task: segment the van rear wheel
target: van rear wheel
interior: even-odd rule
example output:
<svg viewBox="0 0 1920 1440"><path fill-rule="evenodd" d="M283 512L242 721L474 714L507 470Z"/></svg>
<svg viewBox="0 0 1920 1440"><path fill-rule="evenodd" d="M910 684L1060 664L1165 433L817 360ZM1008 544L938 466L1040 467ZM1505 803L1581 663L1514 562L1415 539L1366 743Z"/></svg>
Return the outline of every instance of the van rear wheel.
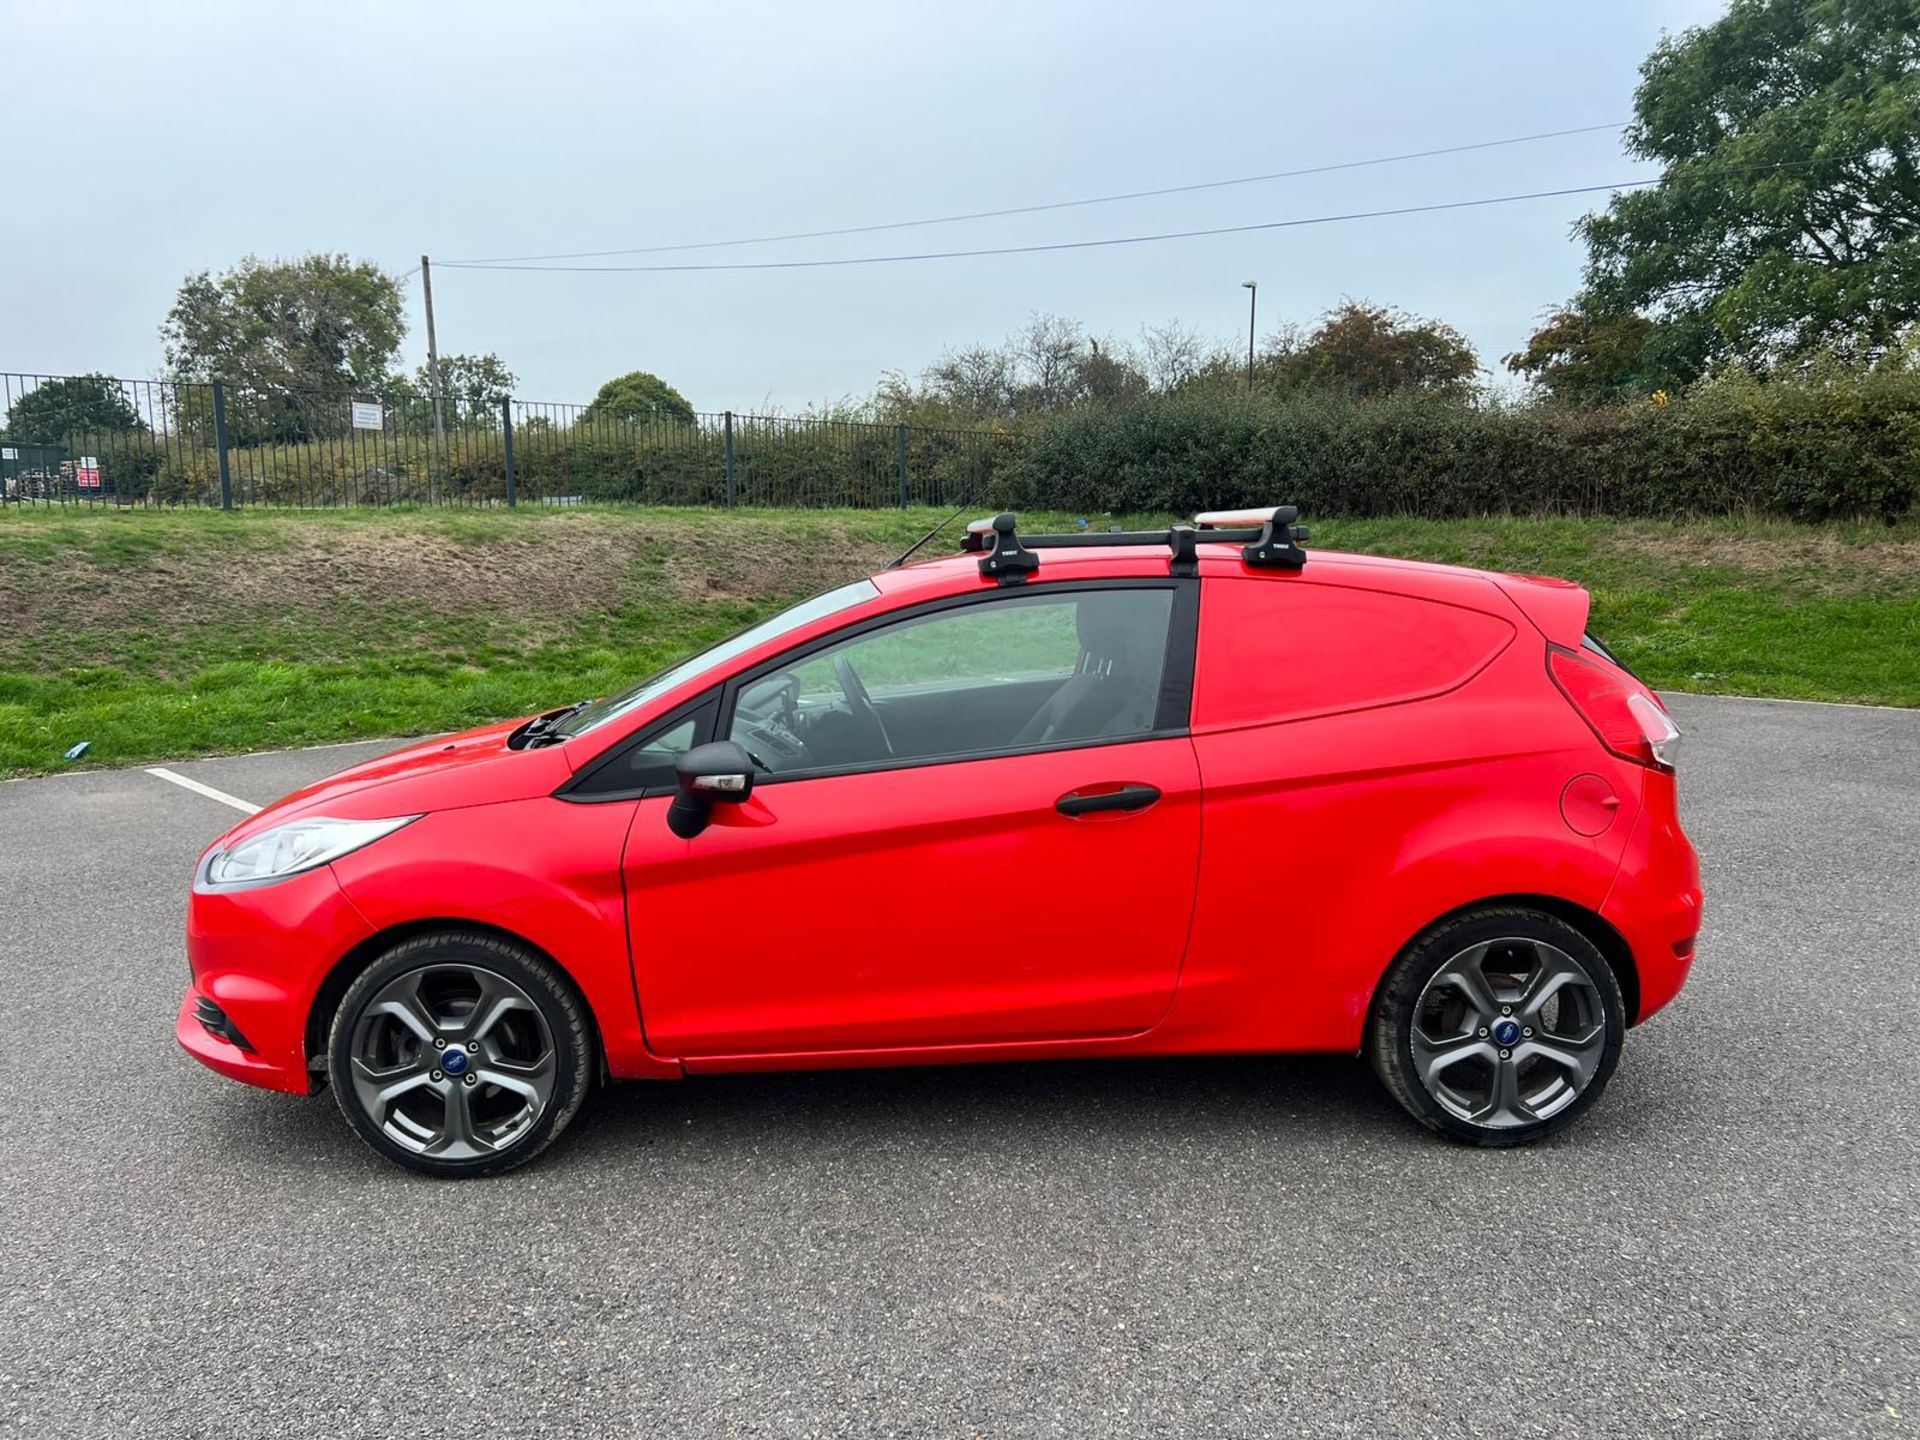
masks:
<svg viewBox="0 0 1920 1440"><path fill-rule="evenodd" d="M1585 934L1558 917L1528 908L1502 906L1470 912L1429 928L1398 957L1382 982L1366 1032L1367 1057L1390 1092L1422 1124L1459 1142L1492 1147L1525 1144L1561 1129L1599 1098L1617 1062L1626 1026L1623 996L1611 967Z"/></svg>

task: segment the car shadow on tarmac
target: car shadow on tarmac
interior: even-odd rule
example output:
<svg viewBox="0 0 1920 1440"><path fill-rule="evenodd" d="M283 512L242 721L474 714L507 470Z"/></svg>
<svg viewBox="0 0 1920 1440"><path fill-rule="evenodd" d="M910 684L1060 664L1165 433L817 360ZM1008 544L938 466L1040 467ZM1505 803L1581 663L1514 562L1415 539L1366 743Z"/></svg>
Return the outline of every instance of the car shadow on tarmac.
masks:
<svg viewBox="0 0 1920 1440"><path fill-rule="evenodd" d="M1336 1161L1360 1148L1387 1146L1408 1155L1459 1149L1407 1120L1361 1058L1344 1055L1254 1055L1248 1056L1021 1063L747 1074L597 1086L565 1134L526 1173L651 1173L664 1165L754 1161L806 1168L822 1156L938 1148L983 1160L1004 1155L1095 1163L1103 1156L1165 1155L1178 1145L1224 1153L1251 1145ZM242 1170L351 1173L359 1169L401 1177L353 1138L326 1090L307 1100L222 1086L199 1142ZM1600 1107L1567 1132L1529 1148L1572 1146L1631 1151L1713 1110L1710 1096L1692 1095L1685 1068L1667 1064L1663 1045L1644 1045L1622 1065Z"/></svg>
<svg viewBox="0 0 1920 1440"><path fill-rule="evenodd" d="M707 1076L682 1082L634 1082L598 1087L537 1169L656 1167L679 1150L710 1158L726 1148L804 1165L810 1152L962 1144L967 1151L1132 1151L1176 1137L1192 1142L1286 1144L1357 1132L1415 1142L1428 1139L1390 1101L1365 1063L1352 1056L1313 1055L1004 1064ZM239 1168L335 1168L362 1155L370 1166L387 1168L353 1138L325 1090L308 1100L226 1088L204 1143Z"/></svg>

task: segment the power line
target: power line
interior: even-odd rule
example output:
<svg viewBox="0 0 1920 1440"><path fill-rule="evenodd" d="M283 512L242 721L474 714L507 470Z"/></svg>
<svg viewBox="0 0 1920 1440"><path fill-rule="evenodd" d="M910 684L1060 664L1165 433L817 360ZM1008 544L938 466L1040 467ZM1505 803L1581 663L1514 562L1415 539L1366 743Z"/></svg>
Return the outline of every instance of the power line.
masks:
<svg viewBox="0 0 1920 1440"><path fill-rule="evenodd" d="M1100 239L963 250L806 260L748 262L578 266L476 262L439 262L443 268L560 273L669 273L826 268L1078 250L1245 233L1492 206L1541 199L1647 187L1661 182L1654 178L1455 201L1230 226Z"/></svg>
<svg viewBox="0 0 1920 1440"><path fill-rule="evenodd" d="M1454 201L1153 234L963 250L805 260L596 266L570 266L484 262L442 262L443 267L485 270L566 273L672 273L829 268L1079 250L1246 233L1502 205L1538 199L1647 188L1677 177L1663 176ZM1691 181L1734 174L1788 170L1818 163L1813 158L1684 172L1678 177Z"/></svg>
<svg viewBox="0 0 1920 1440"><path fill-rule="evenodd" d="M1242 177L1038 204L910 220L775 235L606 250L484 258L467 261L441 261L442 266L487 266L723 248L871 233L1037 213L1254 184L1463 153L1624 128L1623 122L1592 125Z"/></svg>

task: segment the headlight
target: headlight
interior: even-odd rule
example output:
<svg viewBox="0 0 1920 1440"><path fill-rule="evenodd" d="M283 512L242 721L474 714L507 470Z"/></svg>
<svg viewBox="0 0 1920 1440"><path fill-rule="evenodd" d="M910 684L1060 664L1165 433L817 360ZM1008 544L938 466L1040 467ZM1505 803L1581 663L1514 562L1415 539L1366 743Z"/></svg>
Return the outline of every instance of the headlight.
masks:
<svg viewBox="0 0 1920 1440"><path fill-rule="evenodd" d="M318 817L289 822L258 833L212 856L205 870L205 883L213 887L260 883L280 879L318 867L358 849L420 818L416 815L374 820L352 820Z"/></svg>

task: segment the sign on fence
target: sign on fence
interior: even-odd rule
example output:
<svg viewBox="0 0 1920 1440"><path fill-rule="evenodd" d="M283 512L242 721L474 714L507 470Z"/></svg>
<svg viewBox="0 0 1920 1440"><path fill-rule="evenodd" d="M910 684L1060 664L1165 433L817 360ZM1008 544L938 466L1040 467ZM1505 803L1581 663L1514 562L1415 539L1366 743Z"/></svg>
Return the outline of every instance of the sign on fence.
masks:
<svg viewBox="0 0 1920 1440"><path fill-rule="evenodd" d="M376 402L353 401L351 405L352 415L352 427L356 429L378 431L384 428L383 406Z"/></svg>
<svg viewBox="0 0 1920 1440"><path fill-rule="evenodd" d="M94 456L82 455L78 460L75 472L75 483L77 488L92 489L100 488L101 481L98 458Z"/></svg>
<svg viewBox="0 0 1920 1440"><path fill-rule="evenodd" d="M16 447L8 446L0 446L0 460L13 461L18 459L18 451Z"/></svg>

